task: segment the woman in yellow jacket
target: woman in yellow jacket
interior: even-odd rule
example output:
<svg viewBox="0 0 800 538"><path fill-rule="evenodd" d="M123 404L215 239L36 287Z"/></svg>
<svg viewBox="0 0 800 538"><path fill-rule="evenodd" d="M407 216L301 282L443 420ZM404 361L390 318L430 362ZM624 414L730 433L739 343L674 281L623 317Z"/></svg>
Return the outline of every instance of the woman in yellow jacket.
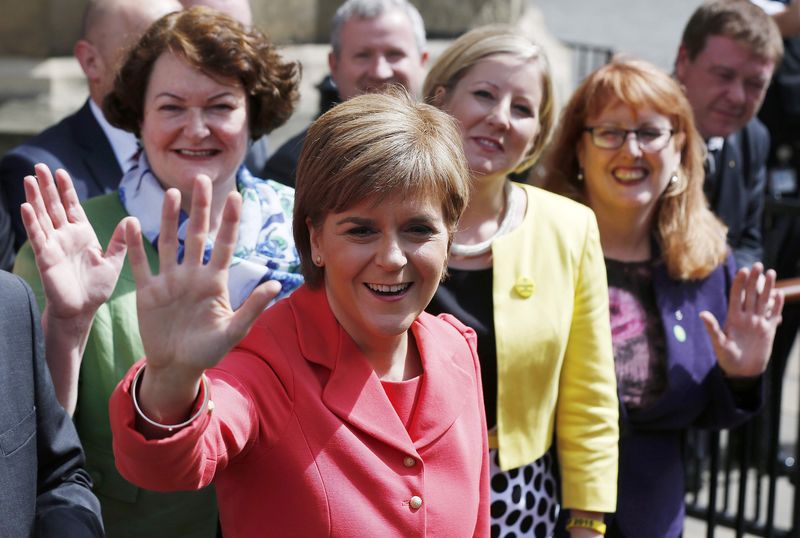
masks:
<svg viewBox="0 0 800 538"><path fill-rule="evenodd" d="M448 268L449 276L440 287L428 311L452 313L477 330L492 454L492 536L551 536L559 510L558 497L570 512L567 526L575 537L601 536L604 531L601 513L614 511L616 505L618 406L610 335L606 275L596 222L590 210L569 200L508 179L508 174L528 168L539 156L554 122L552 83L546 59L537 45L509 28L493 26L472 30L454 42L431 68L423 89L426 99L453 115L460 124L465 152L472 173L471 198L455 236Z"/></svg>

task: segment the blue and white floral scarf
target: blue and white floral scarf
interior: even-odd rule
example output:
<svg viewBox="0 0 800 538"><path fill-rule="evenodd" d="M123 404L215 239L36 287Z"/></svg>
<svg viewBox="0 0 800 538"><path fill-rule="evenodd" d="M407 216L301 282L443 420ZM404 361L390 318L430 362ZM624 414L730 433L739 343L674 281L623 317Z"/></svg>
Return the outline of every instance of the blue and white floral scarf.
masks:
<svg viewBox="0 0 800 538"><path fill-rule="evenodd" d="M243 201L237 241L230 267L228 285L231 305L234 309L238 308L259 284L268 280L275 280L281 283L281 290L275 301L287 296L303 283L303 277L299 274L300 262L292 234L292 214L294 199L294 190L275 181L256 178L242 165L237 172L236 184ZM138 163L125 174L119 186L120 199L127 212L140 221L143 234L158 250L161 213L165 191L154 175L145 154L141 152ZM184 242L188 225L188 216L182 210L179 217L178 240L178 261L182 260L184 252ZM204 256L204 263L210 259L213 242L207 238Z"/></svg>

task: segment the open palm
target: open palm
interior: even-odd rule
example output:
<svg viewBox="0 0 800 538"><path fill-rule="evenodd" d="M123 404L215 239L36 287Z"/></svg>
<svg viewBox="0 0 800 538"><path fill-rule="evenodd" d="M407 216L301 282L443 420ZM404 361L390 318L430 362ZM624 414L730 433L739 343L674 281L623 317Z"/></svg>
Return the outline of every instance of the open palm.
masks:
<svg viewBox="0 0 800 538"><path fill-rule="evenodd" d="M99 306L109 298L114 289L123 264L126 248L123 232L124 223L120 224L114 232L105 253L80 204L67 171L57 169L55 181L47 165L39 164L35 166L36 177L27 176L24 181L27 202L21 208L23 220L36 261L50 314L60 318L72 318L80 316L92 316Z"/></svg>
<svg viewBox="0 0 800 538"><path fill-rule="evenodd" d="M765 370L769 359L776 330L782 319L781 315L784 299L782 292L775 289L775 272L771 270L764 273L762 264L756 262L751 269L744 268L739 270L734 279L729 296L728 312L724 328L720 328L719 324L711 312L702 312L701 316L709 333L719 365L728 377L751 377L759 375Z"/></svg>
<svg viewBox="0 0 800 538"><path fill-rule="evenodd" d="M137 307L141 334L150 370L169 368L186 378L196 378L205 369L215 365L247 332L257 317L280 289L276 282L261 284L237 311L232 310L228 297L228 268L235 245L242 198L236 193L231 193L226 202L211 258L207 264L203 264L203 252L208 231L211 200L211 182L202 174L195 182L182 264L177 262L177 235L180 193L172 188L165 194L159 240L159 275L151 275L146 259L137 222L126 228L130 260L137 286Z"/></svg>

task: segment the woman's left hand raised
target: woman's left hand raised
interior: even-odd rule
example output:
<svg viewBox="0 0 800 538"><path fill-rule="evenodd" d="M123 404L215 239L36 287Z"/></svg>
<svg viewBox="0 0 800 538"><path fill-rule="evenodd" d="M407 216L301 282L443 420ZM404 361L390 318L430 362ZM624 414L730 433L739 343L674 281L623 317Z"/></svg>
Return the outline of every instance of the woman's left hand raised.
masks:
<svg viewBox="0 0 800 538"><path fill-rule="evenodd" d="M227 195L210 260L204 264L204 250L209 231L212 188L210 178L199 174L193 185L189 222L185 239L183 261L177 262L178 240L177 235L181 196L177 189L169 189L165 194L158 247L159 255L159 275L151 274L142 245L141 235L136 225L128 227L129 256L137 288L137 304L141 336L151 371L161 367L174 366L196 371L198 375L205 369L213 366L242 338L280 289L276 282L260 285L236 312L231 308L228 296L228 269L236 243L241 207L241 196L234 192Z"/></svg>
<svg viewBox="0 0 800 538"><path fill-rule="evenodd" d="M210 259L204 264L204 249L209 232L212 185L208 176L198 175L193 184L189 222L184 243L184 255L181 263L177 262L178 240L177 235L180 206L180 192L171 188L165 193L158 247L159 255L159 275L151 275L137 221L127 228L128 253L137 288L137 309L141 336L147 358L147 366L140 392L140 401L146 414L162 422L173 423L179 420L194 400L202 372L218 363L230 349L242 339L270 301L281 289L277 282L266 282L258 286L236 312L231 308L228 296L228 269L236 243L241 207L241 197L237 192L228 193Z"/></svg>
<svg viewBox="0 0 800 538"><path fill-rule="evenodd" d="M105 252L98 240L93 228L82 208L68 173L62 169L55 171L55 179L46 165L40 163L35 166L36 177L27 176L24 180L27 202L21 206L22 217L36 261L47 303L46 307L50 316L64 320L91 319L98 308L109 298L115 287L125 258L126 246L123 232L124 222L117 226Z"/></svg>
<svg viewBox="0 0 800 538"><path fill-rule="evenodd" d="M700 315L710 336L719 366L728 377L754 377L763 373L769 360L776 329L782 320L781 313L784 302L783 293L775 288L776 273L772 270L764 271L762 263L756 263L750 268L742 268L736 274L730 292L727 318L722 329L714 315L707 311L701 312Z"/></svg>
<svg viewBox="0 0 800 538"><path fill-rule="evenodd" d="M107 247L104 251L80 203L68 173L62 169L55 171L55 179L46 165L40 163L35 166L36 177L26 176L24 182L27 203L22 204L21 215L37 265L46 302L42 317L46 346L46 356L59 402L72 415L77 404L79 372L83 353L96 311L113 293L123 265L126 249L124 231L128 218L124 219L117 225Z"/></svg>

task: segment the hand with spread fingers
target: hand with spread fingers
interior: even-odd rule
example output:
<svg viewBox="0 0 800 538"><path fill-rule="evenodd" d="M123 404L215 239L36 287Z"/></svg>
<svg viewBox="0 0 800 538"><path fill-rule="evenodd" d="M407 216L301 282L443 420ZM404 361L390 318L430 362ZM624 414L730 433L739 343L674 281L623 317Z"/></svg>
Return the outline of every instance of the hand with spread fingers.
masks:
<svg viewBox="0 0 800 538"><path fill-rule="evenodd" d="M128 219L124 219L116 228L107 247L104 251L80 204L68 173L62 169L56 170L55 179L46 165L38 163L35 168L36 176L26 176L24 182L27 202L21 206L22 217L39 272L46 302L42 317L48 361L59 401L70 414L74 411L77 400L77 383L82 355L96 311L111 295L116 285L124 261L126 246L123 230Z"/></svg>
<svg viewBox="0 0 800 538"><path fill-rule="evenodd" d="M91 318L99 306L105 302L112 293L123 265L126 249L122 223L117 226L106 250L104 251L80 204L68 173L61 168L55 172L55 181L47 165L39 164L35 166L36 176L27 176L24 181L27 202L21 206L22 216L40 274L50 316L67 319L82 316Z"/></svg>
<svg viewBox="0 0 800 538"><path fill-rule="evenodd" d="M276 282L270 281L259 285L236 312L230 306L228 292L228 267L235 247L242 202L239 194L235 192L228 194L210 260L203 264L204 246L208 235L211 200L211 181L206 175L199 175L193 185L190 216L182 264L177 262L178 239L177 234L181 197L177 189L170 189L165 193L159 241L159 257L160 275L151 275L137 221L126 228L129 256L137 288L137 306L140 332L147 359L139 400L146 415L162 423L176 423L184 419L195 399L203 371L217 364L234 345L244 337L256 319L281 289Z"/></svg>
<svg viewBox="0 0 800 538"><path fill-rule="evenodd" d="M719 365L728 377L752 377L760 375L766 368L769 359L776 330L782 319L781 314L784 302L783 293L775 288L776 273L772 270L764 271L762 264L756 263L750 268L742 268L737 272L730 290L727 318L723 329L711 312L703 311L700 315L710 336Z"/></svg>

